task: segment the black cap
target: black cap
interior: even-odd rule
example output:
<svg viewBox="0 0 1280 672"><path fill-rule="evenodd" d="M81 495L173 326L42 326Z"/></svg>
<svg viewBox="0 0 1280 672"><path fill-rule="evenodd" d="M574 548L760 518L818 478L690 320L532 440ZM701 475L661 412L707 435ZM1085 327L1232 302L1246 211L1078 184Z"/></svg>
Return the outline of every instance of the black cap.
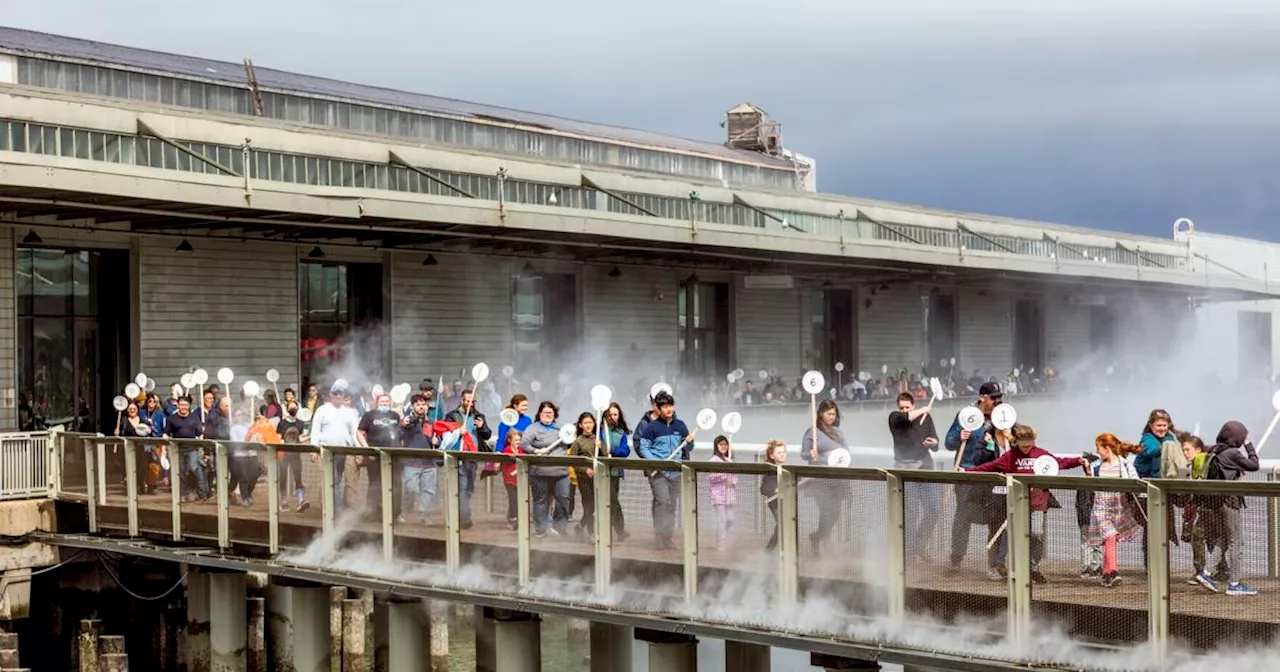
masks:
<svg viewBox="0 0 1280 672"><path fill-rule="evenodd" d="M995 398L1002 397L1004 393L1003 389L999 382L995 381L989 381L981 384L979 391L979 395Z"/></svg>
<svg viewBox="0 0 1280 672"><path fill-rule="evenodd" d="M425 379L419 384L418 389L421 390L434 390L434 383L429 379Z"/></svg>

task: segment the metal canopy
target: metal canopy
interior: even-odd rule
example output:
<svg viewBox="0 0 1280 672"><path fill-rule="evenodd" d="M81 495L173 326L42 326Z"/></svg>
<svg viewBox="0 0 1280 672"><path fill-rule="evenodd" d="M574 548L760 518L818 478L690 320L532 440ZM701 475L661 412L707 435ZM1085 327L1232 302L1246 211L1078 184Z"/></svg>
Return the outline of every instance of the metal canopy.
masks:
<svg viewBox="0 0 1280 672"><path fill-rule="evenodd" d="M198 250L198 238L228 238L298 244L320 244L379 249L477 253L499 256L529 256L589 263L713 269L742 273L795 275L798 279L837 285L871 281L919 281L989 287L1005 285L1012 291L1032 291L1045 287L1099 291L1109 288L1116 291L1166 294L1203 300L1244 300L1270 297L1239 290L1154 283L1135 285L1133 281L1077 277L884 260L859 260L837 255L823 256L785 250L678 244L606 233L518 232L498 227L409 221L370 217L350 218L129 198L58 190L0 187L0 217L17 225L61 227L86 232L109 232L191 239ZM93 220L91 226L68 220Z"/></svg>

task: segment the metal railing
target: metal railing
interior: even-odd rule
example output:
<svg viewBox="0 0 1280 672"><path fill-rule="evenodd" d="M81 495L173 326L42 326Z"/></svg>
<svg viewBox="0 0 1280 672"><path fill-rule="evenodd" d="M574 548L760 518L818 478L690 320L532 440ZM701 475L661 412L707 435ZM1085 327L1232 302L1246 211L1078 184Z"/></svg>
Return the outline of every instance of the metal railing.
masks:
<svg viewBox="0 0 1280 672"><path fill-rule="evenodd" d="M90 532L113 531L217 544L220 549L252 545L272 552L305 547L320 532L344 531L380 547L385 562L423 560L433 552L406 549L425 540L443 546L442 564L453 573L468 562L463 550L489 549L495 590L519 591L544 578L579 582L598 596L639 582L677 608L736 579L752 580L773 606L784 608L835 595L855 618L881 619L893 627L915 620L920 612L1005 614L1003 634L1017 644L1031 641L1033 619L1070 613L1083 637L1115 644L1147 644L1156 665L1165 659L1172 639L1188 638L1185 627L1219 629L1223 638L1245 632L1231 621L1270 621L1269 612L1208 605L1170 573L1192 571L1178 544L1174 511L1183 511L1187 496L1230 495L1266 502L1243 509L1243 530L1262 532L1266 552L1259 554L1255 535L1244 535L1245 563L1231 569L1242 578L1280 584L1280 485L1273 467L1266 481L1138 480L829 467L755 462L673 462L436 451L107 438L63 433L53 436L50 483L57 498L87 501ZM1104 491L1132 498L1135 519L1141 513L1141 557L1135 544L1125 546L1117 562L1140 589L1126 593L1107 592L1095 583L1075 592L1075 554L1087 533L1078 521L1066 523L1053 504L1072 491L1091 498ZM549 477L537 473L551 466L593 471L595 518L580 546L543 538L530 514ZM648 488L639 471L666 473L674 493L673 549L632 551L614 525L614 509L622 509L632 531L652 518ZM462 489L490 467L515 465L514 518L473 507L468 520ZM405 521L412 507L400 473L418 463L435 469L442 526ZM234 460L255 456L265 472L265 515L250 499L233 506ZM216 473L207 490L217 505L185 501L180 467L187 459L206 460ZM994 540L967 543L968 520L953 515L971 505L973 492L984 496L990 515L983 523ZM146 447L164 446L173 466L168 494L149 492L157 475L146 459ZM726 527L715 494L728 476L735 482L735 515L750 522ZM281 506L321 487L318 516ZM1004 554L999 581L984 576L998 565L973 565L984 548ZM938 546L951 549L949 568L929 560ZM574 555L571 572L553 562L557 553ZM774 496L756 485L765 478L778 479ZM1044 509L1032 503L1047 490L1051 504ZM957 545L956 529L966 528L965 543ZM352 524L343 509L365 515ZM1263 593L1265 607L1280 595ZM856 584L860 598L843 591ZM1171 612L1181 623L1171 628Z"/></svg>
<svg viewBox="0 0 1280 672"><path fill-rule="evenodd" d="M49 432L19 432L17 433L0 433L0 500L42 498L51 496L50 469L47 463L49 459Z"/></svg>

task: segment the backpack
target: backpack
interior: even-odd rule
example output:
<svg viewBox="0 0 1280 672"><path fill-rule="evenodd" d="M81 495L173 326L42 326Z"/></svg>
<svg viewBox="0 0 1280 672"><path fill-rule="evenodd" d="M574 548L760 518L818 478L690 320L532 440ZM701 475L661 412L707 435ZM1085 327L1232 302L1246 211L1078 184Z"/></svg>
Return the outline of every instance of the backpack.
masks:
<svg viewBox="0 0 1280 672"><path fill-rule="evenodd" d="M1217 461L1217 453L1209 453L1206 458L1205 464L1201 472L1201 479L1210 480L1227 480L1221 466Z"/></svg>

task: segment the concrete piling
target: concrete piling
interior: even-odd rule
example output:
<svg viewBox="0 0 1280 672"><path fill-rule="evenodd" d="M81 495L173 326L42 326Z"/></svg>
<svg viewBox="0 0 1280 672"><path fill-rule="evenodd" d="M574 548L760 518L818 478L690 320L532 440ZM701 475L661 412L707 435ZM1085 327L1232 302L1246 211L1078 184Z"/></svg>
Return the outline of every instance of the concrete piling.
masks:
<svg viewBox="0 0 1280 672"><path fill-rule="evenodd" d="M448 602L434 600L429 602L429 627L431 672L449 672L449 645Z"/></svg>
<svg viewBox="0 0 1280 672"><path fill-rule="evenodd" d="M184 642L185 659L187 664L187 672L211 672L210 615L210 574L191 569L187 576L187 624Z"/></svg>
<svg viewBox="0 0 1280 672"><path fill-rule="evenodd" d="M725 669L737 672L771 672L771 654L770 647L762 645L731 641L725 641Z"/></svg>
<svg viewBox="0 0 1280 672"><path fill-rule="evenodd" d="M211 672L246 672L247 622L246 580L244 575L239 573L216 573L209 576Z"/></svg>
<svg viewBox="0 0 1280 672"><path fill-rule="evenodd" d="M117 635L100 635L98 644L99 664L99 672L115 672L127 668L127 656L125 659L124 668L116 668L120 664L116 657L121 656L126 656L125 637ZM109 664L108 660L115 661Z"/></svg>
<svg viewBox="0 0 1280 672"><path fill-rule="evenodd" d="M247 602L247 616L246 665L248 672L267 672L268 666L266 647L266 610L265 599L260 597L248 597Z"/></svg>
<svg viewBox="0 0 1280 672"><path fill-rule="evenodd" d="M590 622L590 672L631 672L633 667L632 658L632 647L633 633L629 627L597 622Z"/></svg>
<svg viewBox="0 0 1280 672"><path fill-rule="evenodd" d="M0 671L18 668L19 664L19 655L17 649L0 649Z"/></svg>
<svg viewBox="0 0 1280 672"><path fill-rule="evenodd" d="M342 672L372 672L371 657L367 655L366 642L366 634L368 627L368 620L365 613L365 602L361 599L346 599L343 604L342 621Z"/></svg>
<svg viewBox="0 0 1280 672"><path fill-rule="evenodd" d="M343 587L331 587L329 597L330 601L329 618L330 652L330 672L343 672L343 605L347 597L347 589Z"/></svg>
<svg viewBox="0 0 1280 672"><path fill-rule="evenodd" d="M473 608L473 614L475 645L475 666L476 672L496 672L496 658L495 625L491 609L479 606Z"/></svg>
<svg viewBox="0 0 1280 672"><path fill-rule="evenodd" d="M99 631L101 624L97 619L87 619L81 621L80 632L78 636L78 652L79 672L99 672Z"/></svg>
<svg viewBox="0 0 1280 672"><path fill-rule="evenodd" d="M128 659L126 654L122 653L112 653L101 656L101 672L128 672Z"/></svg>

